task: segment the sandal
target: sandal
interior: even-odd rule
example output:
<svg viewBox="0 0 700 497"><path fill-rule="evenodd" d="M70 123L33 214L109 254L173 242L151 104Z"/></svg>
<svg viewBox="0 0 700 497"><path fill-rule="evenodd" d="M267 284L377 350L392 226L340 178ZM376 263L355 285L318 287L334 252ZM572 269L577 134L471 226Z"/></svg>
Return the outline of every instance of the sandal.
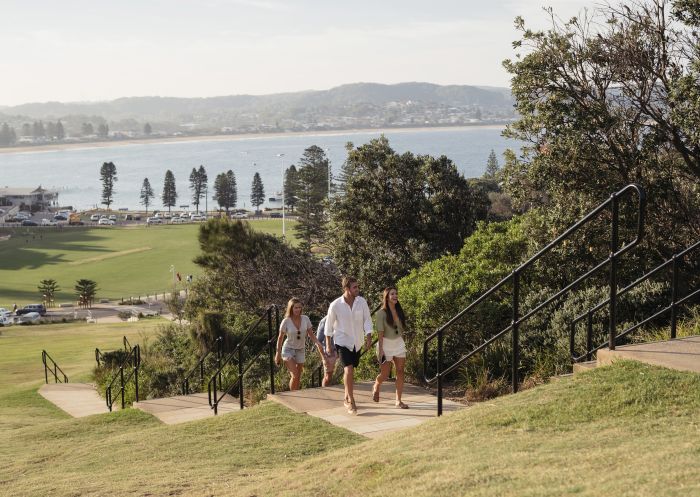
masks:
<svg viewBox="0 0 700 497"><path fill-rule="evenodd" d="M372 398L374 402L379 402L379 390L373 387L372 392Z"/></svg>
<svg viewBox="0 0 700 497"><path fill-rule="evenodd" d="M409 406L401 401L400 401L395 404L395 406L396 408L401 409L409 409Z"/></svg>
<svg viewBox="0 0 700 497"><path fill-rule="evenodd" d="M348 409L348 413L353 415L357 415L357 408L355 403L354 400L350 403L350 407Z"/></svg>

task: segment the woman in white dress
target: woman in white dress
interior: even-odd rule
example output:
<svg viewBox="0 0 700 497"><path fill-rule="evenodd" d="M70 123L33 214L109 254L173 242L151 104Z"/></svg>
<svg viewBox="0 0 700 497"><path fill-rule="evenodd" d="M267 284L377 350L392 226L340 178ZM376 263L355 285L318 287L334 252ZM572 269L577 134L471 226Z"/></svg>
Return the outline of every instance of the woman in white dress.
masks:
<svg viewBox="0 0 700 497"><path fill-rule="evenodd" d="M312 339L318 349L323 349L315 335L309 317L302 314L303 307L301 301L294 297L288 302L284 318L280 325L275 361L278 366L283 360L291 375L289 386L292 391L300 388L301 377L305 360L305 348L307 336Z"/></svg>
<svg viewBox="0 0 700 497"><path fill-rule="evenodd" d="M377 355L380 362L380 373L376 378L373 388L373 400L378 403L381 384L388 378L393 361L396 368L396 390L395 407L402 409L408 409L408 405L402 402L402 393L404 381L404 370L406 358L406 349L403 337L405 330L405 315L398 300L397 288L389 287L384 289L383 295L382 308L378 310L375 316L376 322L376 328L378 332Z"/></svg>

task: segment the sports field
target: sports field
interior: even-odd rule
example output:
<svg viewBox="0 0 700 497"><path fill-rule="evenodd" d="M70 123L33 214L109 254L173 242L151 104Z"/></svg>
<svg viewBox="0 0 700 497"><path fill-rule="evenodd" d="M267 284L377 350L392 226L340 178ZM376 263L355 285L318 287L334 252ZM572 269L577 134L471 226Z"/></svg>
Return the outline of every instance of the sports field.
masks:
<svg viewBox="0 0 700 497"><path fill-rule="evenodd" d="M171 291L174 275L169 271L172 265L182 276L183 282L178 284L182 289L186 274L198 275L199 269L192 261L199 252L197 237L199 224L179 225L56 229L26 228L2 231L0 239L0 307L10 308L14 302L20 307L27 304L41 302L41 296L36 287L42 279L55 279L61 287L55 302L70 302L76 299L73 287L77 279L92 279L98 283L98 298L116 299ZM281 219L249 221L255 229L278 235L283 231ZM287 236L295 243L292 235L295 222L287 222Z"/></svg>

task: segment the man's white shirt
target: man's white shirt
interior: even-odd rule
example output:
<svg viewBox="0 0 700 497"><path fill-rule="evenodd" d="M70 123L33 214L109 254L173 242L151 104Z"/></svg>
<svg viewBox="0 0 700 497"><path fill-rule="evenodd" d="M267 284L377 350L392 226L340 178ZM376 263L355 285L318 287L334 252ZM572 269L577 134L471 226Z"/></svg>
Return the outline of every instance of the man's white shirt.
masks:
<svg viewBox="0 0 700 497"><path fill-rule="evenodd" d="M325 335L332 336L335 345L345 347L349 349L359 351L364 343L364 336L372 333L372 323L371 314L366 300L362 297L355 297L352 308L346 303L344 296L341 296L330 304L327 317Z"/></svg>

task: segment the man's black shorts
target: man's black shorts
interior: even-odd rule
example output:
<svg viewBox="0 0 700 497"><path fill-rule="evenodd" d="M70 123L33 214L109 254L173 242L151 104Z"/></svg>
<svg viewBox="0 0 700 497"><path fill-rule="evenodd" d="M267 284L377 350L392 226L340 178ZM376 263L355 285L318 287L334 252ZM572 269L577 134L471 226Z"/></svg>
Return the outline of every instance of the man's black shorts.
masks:
<svg viewBox="0 0 700 497"><path fill-rule="evenodd" d="M341 363L344 367L349 366L358 367L360 358L360 351L358 351L353 349L352 351L347 348L342 346L336 345L336 349L339 354Z"/></svg>

